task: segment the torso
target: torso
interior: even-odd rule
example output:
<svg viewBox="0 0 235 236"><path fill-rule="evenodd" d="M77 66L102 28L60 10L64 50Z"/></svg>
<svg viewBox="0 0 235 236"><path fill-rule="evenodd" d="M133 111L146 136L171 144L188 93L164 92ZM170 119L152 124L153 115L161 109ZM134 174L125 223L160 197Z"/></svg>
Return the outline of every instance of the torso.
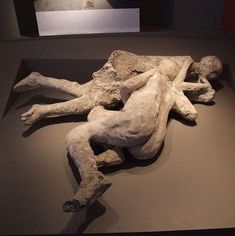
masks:
<svg viewBox="0 0 235 236"><path fill-rule="evenodd" d="M146 141L147 141L152 134L156 124L159 111L159 108L162 96L162 89L164 85L166 78L162 78L162 76L160 73L150 78L145 86L138 90L132 93L130 97L124 107L122 111L118 111L114 113L110 113L108 117L100 121L101 129L105 129L107 133L105 137L105 142L109 142L113 143L117 142L117 145L122 146L128 146L137 145Z"/></svg>

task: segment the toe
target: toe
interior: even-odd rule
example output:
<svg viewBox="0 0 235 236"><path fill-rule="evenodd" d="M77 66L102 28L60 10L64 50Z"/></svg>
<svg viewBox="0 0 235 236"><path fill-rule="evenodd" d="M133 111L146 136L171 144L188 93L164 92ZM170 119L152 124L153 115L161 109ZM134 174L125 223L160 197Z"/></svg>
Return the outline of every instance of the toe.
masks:
<svg viewBox="0 0 235 236"><path fill-rule="evenodd" d="M31 116L33 114L33 110L31 108L30 110L22 114L21 117L24 118Z"/></svg>

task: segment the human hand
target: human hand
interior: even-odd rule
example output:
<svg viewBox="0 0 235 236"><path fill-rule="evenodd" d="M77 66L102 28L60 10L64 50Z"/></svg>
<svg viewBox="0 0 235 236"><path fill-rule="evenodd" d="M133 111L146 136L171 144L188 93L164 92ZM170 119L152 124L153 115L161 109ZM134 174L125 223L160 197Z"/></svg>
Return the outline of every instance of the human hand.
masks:
<svg viewBox="0 0 235 236"><path fill-rule="evenodd" d="M45 113L42 105L41 105L36 104L32 106L30 110L26 112L21 115L21 120L24 124L26 126L30 126L36 122L37 121L44 117L44 113Z"/></svg>

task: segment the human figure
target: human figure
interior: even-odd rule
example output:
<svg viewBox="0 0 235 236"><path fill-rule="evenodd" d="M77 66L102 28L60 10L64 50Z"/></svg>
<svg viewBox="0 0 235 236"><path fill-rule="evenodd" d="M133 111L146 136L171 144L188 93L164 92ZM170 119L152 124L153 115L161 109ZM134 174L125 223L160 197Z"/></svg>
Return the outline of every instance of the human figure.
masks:
<svg viewBox="0 0 235 236"><path fill-rule="evenodd" d="M179 104L183 114L193 120L198 116L192 104L183 94L183 90L196 90L206 88L207 85L203 84L198 85L193 83L189 86L188 82L184 82L185 77L192 60L188 57L172 84L168 79L169 74L165 73L164 66L157 70L153 69L122 82L120 88L122 99L124 103L124 108L120 111L108 111L101 107L94 108L96 113L94 121L88 117L90 121L77 127L69 132L66 138L66 145L70 154L78 168L81 178L80 187L72 200L64 203L64 211L77 211L84 208L95 200L99 196L110 187L111 183L107 179L97 168L97 161L99 164L99 157L103 158L104 153L97 156L96 157L90 145L91 139L96 142L108 144L120 148L125 147L129 149L133 156L138 159L148 159L153 157L159 150L164 140L166 132L166 127L168 115L171 109ZM91 117L93 112L91 110Z"/></svg>
<svg viewBox="0 0 235 236"><path fill-rule="evenodd" d="M72 130L66 138L66 145L69 152L79 170L82 180L78 191L73 200L66 202L64 206L64 211L78 211L91 203L108 188L111 184L97 168L97 165L121 163L122 159L120 148L127 147L134 157L138 159L149 159L157 153L163 142L166 132L166 127L169 111L173 109L186 119L194 121L197 117L197 112L183 92L194 92L193 100L199 99L205 102L211 101L214 96L213 90L207 80L219 74L223 70L220 62L216 57L203 58L201 62L190 65L193 60L189 57L151 57L137 56L133 54L121 51L116 51L111 56L106 64L97 72L93 74L93 80L84 85L80 85L76 83L44 77L33 73L14 87L18 91L28 90L43 86L53 88L77 96L78 98L67 102L49 105L37 105L36 113L34 111L35 106L28 112L22 115L22 119L26 122L31 119L35 121L45 116L56 115L89 113L88 118L89 122ZM90 140L115 146L117 149L110 149L95 157L89 143ZM108 111L99 105L111 106L122 99L125 105L122 111ZM190 82L190 77L184 82L188 71L199 74L197 81ZM35 114L39 114L39 118L34 119ZM122 64L123 59L127 59ZM118 56L114 57L116 52ZM200 90L200 98L198 95Z"/></svg>
<svg viewBox="0 0 235 236"><path fill-rule="evenodd" d="M174 80L174 74L178 73L184 62L189 56L176 56L172 57L166 56L140 56L124 51L118 50L113 52L105 65L98 71L93 74L93 79L85 84L81 85L79 83L61 79L57 79L43 76L36 72L32 72L29 76L17 83L14 87L14 92L23 92L41 87L45 87L72 95L76 98L66 102L58 103L47 105L33 105L29 111L23 114L21 118L25 125L30 126L40 119L52 116L68 115L73 114L88 114L92 108L98 105L102 105L106 108L110 108L116 105L121 99L119 87L120 87L120 82L136 76L137 75L148 71L154 68L158 68L162 60L167 61L167 67L165 67L169 75L168 80ZM207 79L211 77L218 77L222 70L222 65L219 59L213 56L205 57L198 63L193 63L188 74L196 75L197 77L195 82L207 84L207 88L202 89L190 94L190 101L210 102L213 99L215 92L212 88ZM177 107L174 111L178 112Z"/></svg>

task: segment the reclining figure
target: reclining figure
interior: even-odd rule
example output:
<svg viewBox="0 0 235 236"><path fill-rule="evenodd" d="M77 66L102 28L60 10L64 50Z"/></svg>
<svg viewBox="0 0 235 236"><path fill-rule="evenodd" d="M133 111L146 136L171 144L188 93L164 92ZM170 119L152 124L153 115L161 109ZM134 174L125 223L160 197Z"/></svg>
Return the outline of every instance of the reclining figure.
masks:
<svg viewBox="0 0 235 236"><path fill-rule="evenodd" d="M212 56L203 58L200 63L194 63L190 57L163 57L139 56L123 51L115 51L100 71L93 73L93 80L83 85L72 82L45 77L37 73L33 73L15 85L14 90L21 92L43 86L57 89L79 97L67 102L49 105L35 105L26 113L21 116L26 125L30 125L41 118L53 115L78 114L89 113L87 123L81 125L70 131L66 138L66 146L78 169L81 176L81 181L79 189L71 201L67 201L64 205L64 211L77 211L86 207L97 199L111 184L107 178L98 170L97 166L118 164L124 160L121 151L123 147L127 148L136 159L142 160L154 157L159 150L165 138L167 121L170 110L174 110L186 119L192 121L197 118L197 113L190 101L211 102L215 93L208 81L219 76L222 70L222 65L218 58ZM96 142L110 145L115 147L95 156L90 144L91 140ZM123 110L118 111L106 110L105 107L112 106L121 100L124 104ZM188 93L190 100L183 93Z"/></svg>
<svg viewBox="0 0 235 236"><path fill-rule="evenodd" d="M98 105L102 105L106 108L111 108L121 101L121 97L119 89L121 81L124 81L139 74L146 72L154 68L158 68L163 59L165 69L170 74L176 74L182 66L185 60L189 56L175 56L171 57L165 56L139 56L125 51L117 50L112 53L107 62L99 71L93 73L92 80L82 85L77 82L72 82L67 80L48 77L46 77L37 72L32 72L29 76L17 83L14 87L14 92L23 92L43 87L52 89L72 95L76 98L66 102L44 105L35 105L27 112L23 114L21 118L25 125L29 126L41 119L52 116L58 116L76 114L88 114L92 108ZM190 101L205 102L209 102L213 99L215 92L208 81L218 77L222 70L222 65L219 59L213 56L209 56L201 59L200 63L192 63L189 69L187 78L188 82L201 83L207 85L207 88L201 89L188 93L187 96L190 96ZM176 112L180 112L176 104L173 108ZM168 79L173 80L172 75Z"/></svg>

